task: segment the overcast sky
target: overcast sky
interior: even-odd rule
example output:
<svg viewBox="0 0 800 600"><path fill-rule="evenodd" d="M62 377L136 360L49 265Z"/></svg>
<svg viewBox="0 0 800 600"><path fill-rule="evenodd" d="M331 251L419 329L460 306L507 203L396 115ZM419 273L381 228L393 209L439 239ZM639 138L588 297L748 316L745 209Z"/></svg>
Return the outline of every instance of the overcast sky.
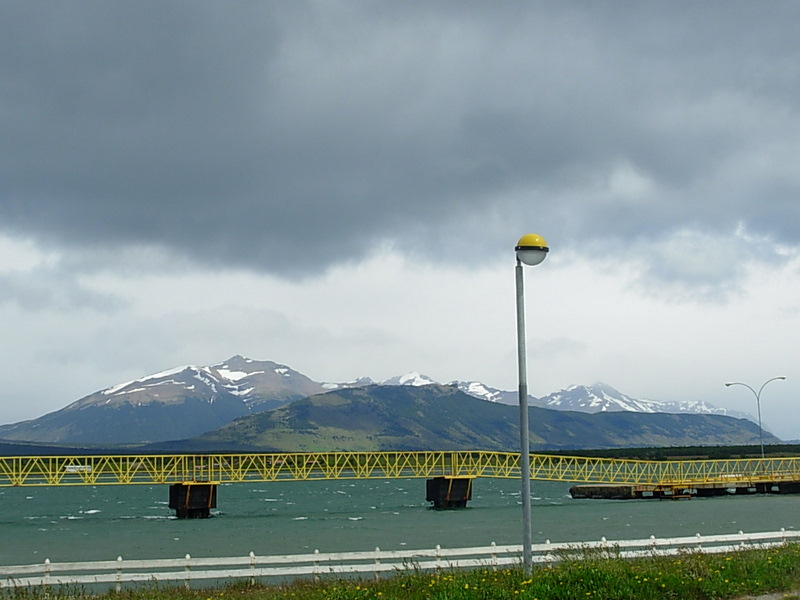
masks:
<svg viewBox="0 0 800 600"><path fill-rule="evenodd" d="M786 440L800 438L798 346L800 334L800 3L794 1L624 2L289 2L115 1L37 2L5 0L0 12L0 424L35 418L107 386L184 364L208 365L237 354L284 363L318 381L343 381L366 375L378 380L415 370L440 381L477 380L502 389L517 389L513 247L523 233L540 233L552 249L543 265L526 269L529 392L540 397L568 386L602 381L635 398L703 401L756 414L755 395L744 387L724 388L726 380L754 386L781 374L761 395L764 426Z"/></svg>

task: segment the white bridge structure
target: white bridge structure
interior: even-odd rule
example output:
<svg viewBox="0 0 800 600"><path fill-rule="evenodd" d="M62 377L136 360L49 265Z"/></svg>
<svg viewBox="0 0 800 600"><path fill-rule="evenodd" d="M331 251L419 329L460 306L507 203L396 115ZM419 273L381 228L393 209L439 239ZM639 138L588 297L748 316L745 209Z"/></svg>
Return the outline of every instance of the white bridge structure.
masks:
<svg viewBox="0 0 800 600"><path fill-rule="evenodd" d="M187 588L198 582L217 582L235 579L283 581L306 577L317 579L324 577L370 576L379 579L384 575L401 574L406 571L478 568L492 569L522 566L522 545L497 545L493 543L489 546L449 549L440 547L424 550L375 550L360 552L328 553L315 552L304 554L260 556L251 552L246 556L215 558L194 558L188 555L176 559L124 560L120 556L116 560L85 562L50 562L25 565L0 566L0 589L71 585L105 585L120 591L124 584L181 583ZM800 539L800 531L782 529L774 532L748 533L739 532L731 535L700 535L671 538L651 538L634 540L608 540L604 538L598 541L536 544L532 546L533 562L537 564L553 564L565 558L585 555L628 558L675 555L684 552L725 553L752 548L776 547Z"/></svg>

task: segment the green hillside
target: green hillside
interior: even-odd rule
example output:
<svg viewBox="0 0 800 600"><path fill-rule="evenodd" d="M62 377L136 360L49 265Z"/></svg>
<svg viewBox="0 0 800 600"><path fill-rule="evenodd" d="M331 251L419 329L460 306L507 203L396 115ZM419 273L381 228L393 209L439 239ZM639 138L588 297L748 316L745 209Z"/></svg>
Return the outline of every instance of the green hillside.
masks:
<svg viewBox="0 0 800 600"><path fill-rule="evenodd" d="M519 411L517 407L485 401L468 395L451 386L428 385L419 387L403 386L371 386L342 390L311 396L269 411L241 418L218 430L187 442L192 447L258 448L263 450L295 452L312 451L444 450L475 449L513 451L519 448ZM715 415L676 414L607 413L591 414L530 408L531 450L559 450L597 448L742 445L758 443L758 428L753 422ZM780 441L770 436L768 443Z"/></svg>

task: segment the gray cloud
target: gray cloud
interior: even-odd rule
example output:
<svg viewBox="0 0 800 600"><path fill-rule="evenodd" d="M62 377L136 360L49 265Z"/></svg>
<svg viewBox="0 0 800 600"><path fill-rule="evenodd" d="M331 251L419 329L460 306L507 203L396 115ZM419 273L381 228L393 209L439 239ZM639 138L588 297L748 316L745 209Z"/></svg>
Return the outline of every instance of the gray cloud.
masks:
<svg viewBox="0 0 800 600"><path fill-rule="evenodd" d="M654 239L652 270L659 270L660 241L686 229L731 236L739 223L782 244L798 245L800 229L796 159L800 134L800 46L795 29L800 7L793 2L704 4L690 3L607 4L349 3L334 7L321 3L10 3L0 8L0 179L0 231L74 252L73 266L102 250L160 246L172 254L211 266L228 264L285 275L311 273L343 261L359 260L384 241L432 260L491 259L529 229L545 231L551 242L581 253L610 240L623 243Z"/></svg>
<svg viewBox="0 0 800 600"><path fill-rule="evenodd" d="M117 311L125 306L125 301L111 294L96 291L83 283L68 271L58 266L52 267L39 267L27 272L18 272L0 273L0 305L10 303L26 311L59 310L74 311L72 310L95 311L103 313L111 313Z"/></svg>

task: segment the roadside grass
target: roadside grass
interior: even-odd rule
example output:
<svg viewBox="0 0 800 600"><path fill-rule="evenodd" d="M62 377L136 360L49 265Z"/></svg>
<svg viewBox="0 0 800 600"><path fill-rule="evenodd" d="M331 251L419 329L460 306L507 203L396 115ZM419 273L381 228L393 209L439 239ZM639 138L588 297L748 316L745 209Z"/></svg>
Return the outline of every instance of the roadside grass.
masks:
<svg viewBox="0 0 800 600"><path fill-rule="evenodd" d="M0 591L0 598L11 600L336 600L623 600L658 600L674 598L684 600L732 599L781 592L781 598L800 600L800 544L788 544L777 548L746 549L726 554L705 554L689 551L670 557L651 556L635 559L626 559L588 550L575 554L561 556L559 561L552 566L534 568L533 577L525 577L521 569L442 570L437 572L405 571L380 579L356 579L322 578L318 581L297 580L292 583L277 585L239 581L218 588L188 589L177 586L148 585L96 594L81 588L13 588Z"/></svg>

